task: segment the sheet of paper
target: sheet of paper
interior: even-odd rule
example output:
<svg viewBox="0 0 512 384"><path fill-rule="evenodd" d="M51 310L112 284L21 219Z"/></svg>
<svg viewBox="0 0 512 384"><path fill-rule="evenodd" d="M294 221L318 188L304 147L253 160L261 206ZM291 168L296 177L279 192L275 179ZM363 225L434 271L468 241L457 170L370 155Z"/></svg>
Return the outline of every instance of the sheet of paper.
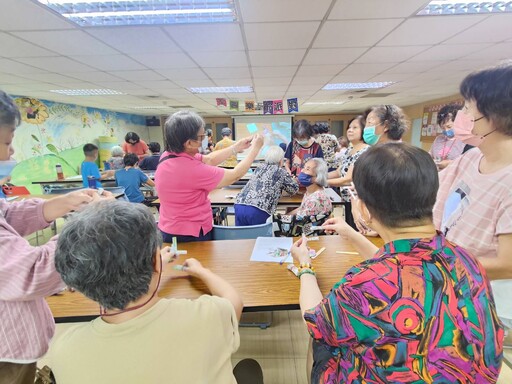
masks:
<svg viewBox="0 0 512 384"><path fill-rule="evenodd" d="M291 254L283 256L279 256L280 252L275 252L280 249L289 251L293 243L293 238L281 237L257 237L250 260L252 261L265 262L271 262L284 263L291 262L292 258Z"/></svg>

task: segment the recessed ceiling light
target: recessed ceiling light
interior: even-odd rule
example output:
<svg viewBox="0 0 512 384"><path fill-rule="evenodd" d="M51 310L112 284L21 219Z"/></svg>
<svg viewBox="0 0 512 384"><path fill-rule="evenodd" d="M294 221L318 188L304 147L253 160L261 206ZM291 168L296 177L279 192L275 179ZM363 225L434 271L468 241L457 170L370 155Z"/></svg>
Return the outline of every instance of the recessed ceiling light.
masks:
<svg viewBox="0 0 512 384"><path fill-rule="evenodd" d="M432 1L416 15L423 16L455 15L468 14L479 14L502 13L512 12L512 1L486 1L464 0L449 1L443 0L435 0L437 1Z"/></svg>
<svg viewBox="0 0 512 384"><path fill-rule="evenodd" d="M236 86L234 87L194 87L188 88L189 91L193 93L249 93L253 92L253 88L250 86Z"/></svg>
<svg viewBox="0 0 512 384"><path fill-rule="evenodd" d="M326 101L324 102L307 102L302 105L340 105L344 103L343 101Z"/></svg>
<svg viewBox="0 0 512 384"><path fill-rule="evenodd" d="M88 96L109 95L124 95L124 93L117 91L109 89L60 89L58 90L50 90L50 92L62 94L70 96Z"/></svg>
<svg viewBox="0 0 512 384"><path fill-rule="evenodd" d="M367 83L334 83L328 84L321 89L326 90L347 90L368 89L377 89L387 87L395 82L369 82Z"/></svg>
<svg viewBox="0 0 512 384"><path fill-rule="evenodd" d="M52 9L71 21L81 26L110 26L133 25L156 25L163 24L196 23L232 22L237 20L235 9L232 1L226 0L190 0L186 1L180 0L134 0L112 1L84 0L37 0Z"/></svg>

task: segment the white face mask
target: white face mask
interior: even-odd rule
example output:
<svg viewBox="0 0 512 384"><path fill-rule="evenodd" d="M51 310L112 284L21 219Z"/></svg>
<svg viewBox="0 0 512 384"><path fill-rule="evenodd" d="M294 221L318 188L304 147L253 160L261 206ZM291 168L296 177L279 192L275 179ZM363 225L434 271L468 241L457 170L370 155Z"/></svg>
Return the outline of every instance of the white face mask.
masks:
<svg viewBox="0 0 512 384"><path fill-rule="evenodd" d="M14 160L7 160L5 161L0 161L0 179L5 177L9 176L14 168L17 164L18 163Z"/></svg>
<svg viewBox="0 0 512 384"><path fill-rule="evenodd" d="M208 138L207 136L205 137L204 138L201 143L201 148L204 150L206 150L208 146Z"/></svg>

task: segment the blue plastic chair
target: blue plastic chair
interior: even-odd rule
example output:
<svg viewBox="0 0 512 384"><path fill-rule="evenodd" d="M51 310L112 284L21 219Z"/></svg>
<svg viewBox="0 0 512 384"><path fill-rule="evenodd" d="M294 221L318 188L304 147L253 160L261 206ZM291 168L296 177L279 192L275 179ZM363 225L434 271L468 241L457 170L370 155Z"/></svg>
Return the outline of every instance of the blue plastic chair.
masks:
<svg viewBox="0 0 512 384"><path fill-rule="evenodd" d="M213 225L213 240L225 240L248 239L255 239L258 237L273 237L273 231L272 222L262 224L250 226L225 226Z"/></svg>

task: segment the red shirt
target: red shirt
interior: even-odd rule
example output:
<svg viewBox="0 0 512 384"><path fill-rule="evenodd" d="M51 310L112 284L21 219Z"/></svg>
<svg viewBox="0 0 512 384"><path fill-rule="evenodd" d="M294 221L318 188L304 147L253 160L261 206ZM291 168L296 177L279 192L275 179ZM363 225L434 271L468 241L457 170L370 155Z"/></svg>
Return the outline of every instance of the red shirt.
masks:
<svg viewBox="0 0 512 384"><path fill-rule="evenodd" d="M141 139L138 143L134 144L132 144L125 142L122 144L122 148L125 153L133 153L137 155L138 155L140 161L144 156L146 153L147 155L148 148L147 144L142 140Z"/></svg>

